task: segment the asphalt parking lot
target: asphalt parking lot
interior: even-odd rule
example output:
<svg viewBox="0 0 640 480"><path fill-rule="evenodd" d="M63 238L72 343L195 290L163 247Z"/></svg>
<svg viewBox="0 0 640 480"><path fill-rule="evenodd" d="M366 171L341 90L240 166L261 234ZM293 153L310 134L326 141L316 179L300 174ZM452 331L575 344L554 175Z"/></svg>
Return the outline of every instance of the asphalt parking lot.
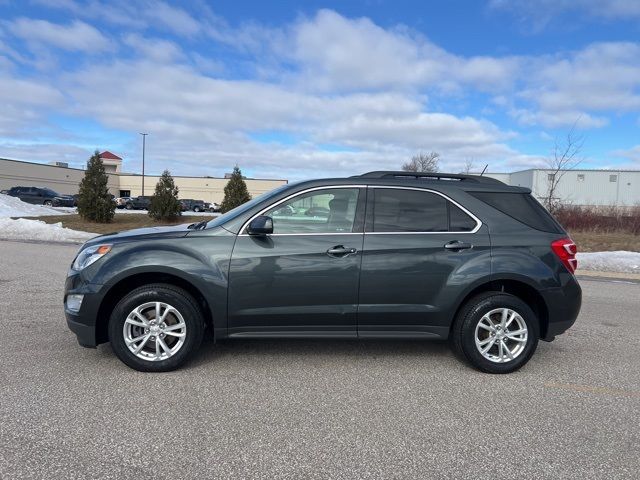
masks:
<svg viewBox="0 0 640 480"><path fill-rule="evenodd" d="M640 465L640 284L581 280L585 299L581 316L573 329L552 343L541 343L535 356L521 371L504 377L479 373L460 363L443 343L384 341L238 341L204 345L196 360L183 370L162 375L133 372L118 361L107 344L95 350L80 348L64 321L61 298L65 272L78 246L0 242L0 353L0 479L27 478L359 478L638 478Z"/></svg>

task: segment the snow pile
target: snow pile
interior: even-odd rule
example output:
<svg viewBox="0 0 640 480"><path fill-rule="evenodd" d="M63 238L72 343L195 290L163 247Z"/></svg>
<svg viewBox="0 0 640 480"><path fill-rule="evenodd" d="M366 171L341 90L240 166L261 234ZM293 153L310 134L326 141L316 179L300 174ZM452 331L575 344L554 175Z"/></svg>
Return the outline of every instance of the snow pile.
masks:
<svg viewBox="0 0 640 480"><path fill-rule="evenodd" d="M628 251L612 251L610 252L586 252L577 254L578 264L578 269L583 270L587 270L607 272L640 273L640 253Z"/></svg>
<svg viewBox="0 0 640 480"><path fill-rule="evenodd" d="M30 204L22 201L19 198L10 196L5 194L0 194L0 217L15 217L38 216L44 216L59 215L69 213L69 209L60 210L50 207L39 205Z"/></svg>
<svg viewBox="0 0 640 480"><path fill-rule="evenodd" d="M87 232L78 231L63 227L61 223L49 224L39 220L21 219L12 219L5 217L0 217L0 238L6 240L28 240L51 241L78 242L83 242L90 238L96 236L96 234Z"/></svg>

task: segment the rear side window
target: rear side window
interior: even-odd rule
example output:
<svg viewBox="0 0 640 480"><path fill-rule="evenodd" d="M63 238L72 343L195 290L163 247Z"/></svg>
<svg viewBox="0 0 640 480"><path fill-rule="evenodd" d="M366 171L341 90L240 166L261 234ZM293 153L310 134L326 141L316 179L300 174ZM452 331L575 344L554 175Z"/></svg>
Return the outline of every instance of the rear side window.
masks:
<svg viewBox="0 0 640 480"><path fill-rule="evenodd" d="M468 232L473 230L476 226L476 221L454 204L447 201L449 209L449 216L450 226L449 231L456 232Z"/></svg>
<svg viewBox="0 0 640 480"><path fill-rule="evenodd" d="M529 194L501 192L469 192L471 195L511 217L535 229L542 231L556 233L563 233L559 226L545 208L539 203Z"/></svg>
<svg viewBox="0 0 640 480"><path fill-rule="evenodd" d="M455 231L459 232L472 231L476 225L476 221L455 205L439 195L428 192L414 190L392 189L385 189L375 188L374 192L373 209L373 232L440 232Z"/></svg>

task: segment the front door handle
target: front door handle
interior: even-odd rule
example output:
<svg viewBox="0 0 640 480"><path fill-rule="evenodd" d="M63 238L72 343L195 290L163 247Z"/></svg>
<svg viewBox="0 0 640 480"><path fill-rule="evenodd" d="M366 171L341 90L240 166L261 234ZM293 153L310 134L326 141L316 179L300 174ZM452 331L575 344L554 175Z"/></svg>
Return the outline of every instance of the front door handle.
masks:
<svg viewBox="0 0 640 480"><path fill-rule="evenodd" d="M451 251L457 251L469 249L473 248L473 245L470 243L458 241L452 241L445 244L444 248Z"/></svg>
<svg viewBox="0 0 640 480"><path fill-rule="evenodd" d="M337 257L341 257L356 253L358 249L354 248L346 247L342 245L338 245L328 249L326 253L330 256Z"/></svg>

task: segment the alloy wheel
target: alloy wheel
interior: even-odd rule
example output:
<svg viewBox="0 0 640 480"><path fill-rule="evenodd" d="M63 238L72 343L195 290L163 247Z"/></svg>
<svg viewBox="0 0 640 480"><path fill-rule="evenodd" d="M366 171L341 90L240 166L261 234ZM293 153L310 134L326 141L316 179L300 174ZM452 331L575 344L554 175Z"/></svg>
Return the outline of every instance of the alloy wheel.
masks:
<svg viewBox="0 0 640 480"><path fill-rule="evenodd" d="M175 307L163 302L148 302L137 307L129 313L124 323L123 330L123 335L126 346L136 357L148 361L160 361L168 359L177 353L184 344L187 330L185 321L181 313Z"/></svg>
<svg viewBox="0 0 640 480"><path fill-rule="evenodd" d="M505 308L498 308L490 311L481 317L475 328L475 345L482 356L491 362L504 363L513 361L524 351L528 338L528 329L526 323L520 314L513 309Z"/></svg>

